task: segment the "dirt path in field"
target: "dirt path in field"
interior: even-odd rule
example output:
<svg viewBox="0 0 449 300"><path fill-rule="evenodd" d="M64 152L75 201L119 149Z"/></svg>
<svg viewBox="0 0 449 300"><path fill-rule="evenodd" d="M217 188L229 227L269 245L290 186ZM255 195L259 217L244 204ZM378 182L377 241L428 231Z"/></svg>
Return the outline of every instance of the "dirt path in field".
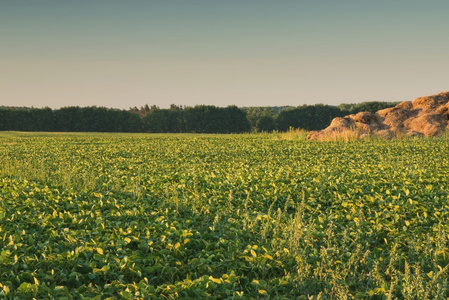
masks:
<svg viewBox="0 0 449 300"><path fill-rule="evenodd" d="M449 129L449 92L444 92L436 95L421 97L411 101L407 101L400 103L394 107L381 110L375 113L363 112L333 119L329 127L323 130L310 132L307 138L315 140L327 140L344 135L361 137L373 135L389 138L406 135L413 136L436 136L440 135Z"/></svg>

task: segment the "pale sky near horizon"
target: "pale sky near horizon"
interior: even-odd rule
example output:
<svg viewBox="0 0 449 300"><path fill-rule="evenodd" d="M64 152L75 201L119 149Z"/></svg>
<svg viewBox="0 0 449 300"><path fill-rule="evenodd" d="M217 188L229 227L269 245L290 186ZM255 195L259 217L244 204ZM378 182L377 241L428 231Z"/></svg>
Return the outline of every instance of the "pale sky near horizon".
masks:
<svg viewBox="0 0 449 300"><path fill-rule="evenodd" d="M265 0L132 0L128 1L108 0L57 1L53 0L0 0L0 106L26 106L59 108L65 106L101 106L125 109L146 104L167 107L171 104L192 106L198 104L222 106L271 106L312 104L321 103L334 105L367 101L404 101L449 90L449 1L445 0L312 1L290 0L269 1Z"/></svg>

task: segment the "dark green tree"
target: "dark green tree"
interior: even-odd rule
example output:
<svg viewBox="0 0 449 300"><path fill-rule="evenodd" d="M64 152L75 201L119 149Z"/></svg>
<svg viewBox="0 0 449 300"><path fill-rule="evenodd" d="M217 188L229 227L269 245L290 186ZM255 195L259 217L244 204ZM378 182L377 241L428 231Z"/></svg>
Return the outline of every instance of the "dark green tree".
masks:
<svg viewBox="0 0 449 300"><path fill-rule="evenodd" d="M307 105L299 106L296 108L285 110L280 112L277 121L277 129L282 131L286 131L291 127L295 128L299 128L307 130L318 130L323 129L329 125L332 119L336 117L342 116L345 114L334 106L324 105L322 104L312 105Z"/></svg>
<svg viewBox="0 0 449 300"><path fill-rule="evenodd" d="M240 133L249 132L251 129L251 125L247 117L246 112L234 105L227 107L221 110L224 110L225 120L224 127L222 131L224 133Z"/></svg>
<svg viewBox="0 0 449 300"><path fill-rule="evenodd" d="M393 107L399 103L397 102L386 102L372 101L370 102L366 102L350 104L346 104L344 103L337 106L337 108L346 113L347 114L355 114L359 112L365 111L374 113L378 111L386 108Z"/></svg>
<svg viewBox="0 0 449 300"><path fill-rule="evenodd" d="M256 127L258 132L270 132L276 129L276 125L275 120L272 116L266 115L258 119Z"/></svg>

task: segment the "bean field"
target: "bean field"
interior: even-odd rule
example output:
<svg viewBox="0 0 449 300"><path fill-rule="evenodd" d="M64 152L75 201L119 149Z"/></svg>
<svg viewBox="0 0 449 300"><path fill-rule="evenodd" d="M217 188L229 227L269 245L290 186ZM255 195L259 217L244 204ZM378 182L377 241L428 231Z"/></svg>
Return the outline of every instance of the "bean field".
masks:
<svg viewBox="0 0 449 300"><path fill-rule="evenodd" d="M327 299L444 299L448 298L449 228L449 139L445 138L317 142L279 139L275 134L231 135L61 134L2 132L0 136L0 298L9 299Z"/></svg>

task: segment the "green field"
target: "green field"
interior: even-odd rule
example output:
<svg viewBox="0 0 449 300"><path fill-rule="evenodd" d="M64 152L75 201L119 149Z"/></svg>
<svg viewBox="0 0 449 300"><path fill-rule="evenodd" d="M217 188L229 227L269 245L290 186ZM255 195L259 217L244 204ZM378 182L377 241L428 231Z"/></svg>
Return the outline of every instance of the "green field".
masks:
<svg viewBox="0 0 449 300"><path fill-rule="evenodd" d="M13 299L137 299L390 299L444 299L448 297L449 229L449 138L320 142L298 140L281 140L274 134L252 135L180 135L0 133L0 298Z"/></svg>

